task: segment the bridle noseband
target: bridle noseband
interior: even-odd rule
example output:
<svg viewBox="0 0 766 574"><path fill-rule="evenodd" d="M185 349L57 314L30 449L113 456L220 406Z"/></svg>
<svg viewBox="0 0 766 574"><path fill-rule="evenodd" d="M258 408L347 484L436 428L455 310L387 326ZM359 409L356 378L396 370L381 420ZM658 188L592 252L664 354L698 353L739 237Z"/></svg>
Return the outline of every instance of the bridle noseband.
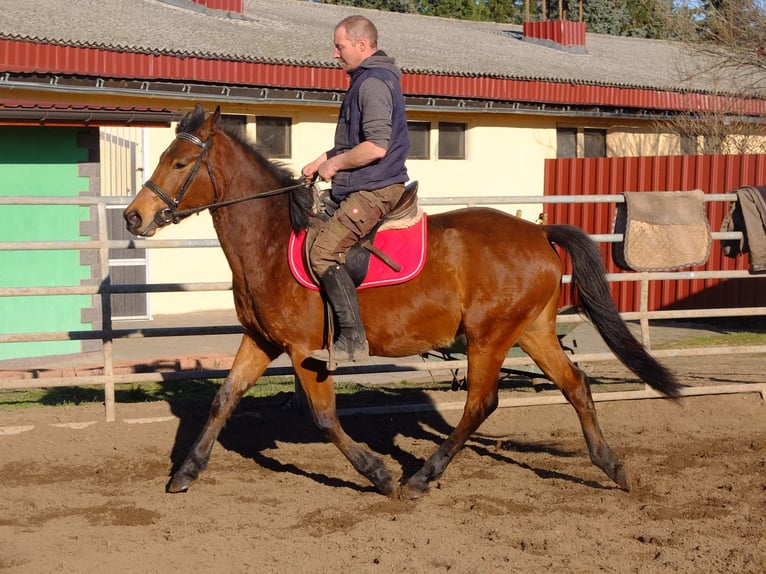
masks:
<svg viewBox="0 0 766 574"><path fill-rule="evenodd" d="M155 213L153 220L154 225L160 227L173 223L177 223L182 219L190 215L206 210L231 205L252 199L269 197L302 188L308 190L306 183L300 183L285 187L225 201L220 201L212 168L206 156L211 144L214 133L205 141L190 133L181 132L176 135L176 139L182 139L190 142L200 147L201 151L184 183L175 198L172 198L151 180L147 180L144 185L162 200L168 207L162 209ZM209 177L213 190L214 203L183 210L178 209L184 196L198 172L202 161L205 161Z"/></svg>
<svg viewBox="0 0 766 574"><path fill-rule="evenodd" d="M176 135L176 139L182 139L190 142L200 147L201 151L184 183L175 198L172 198L151 180L145 181L145 186L157 195L169 207L159 210L154 217L154 223L159 227L172 223L176 223L183 217L189 214L185 212L179 212L178 207L196 175L202 162L205 158L210 146L212 139L212 135L208 140L204 141L192 134L185 132L181 132ZM215 181L210 163L206 161L207 168L213 190L215 200L217 201L217 192Z"/></svg>

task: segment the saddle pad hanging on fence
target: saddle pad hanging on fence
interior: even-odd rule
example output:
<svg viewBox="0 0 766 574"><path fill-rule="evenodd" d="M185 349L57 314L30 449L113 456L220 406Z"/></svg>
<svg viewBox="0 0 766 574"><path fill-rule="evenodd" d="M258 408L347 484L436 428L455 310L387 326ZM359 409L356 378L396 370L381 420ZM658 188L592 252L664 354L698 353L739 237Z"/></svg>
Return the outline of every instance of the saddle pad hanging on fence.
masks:
<svg viewBox="0 0 766 574"><path fill-rule="evenodd" d="M712 238L704 206L704 194L700 189L688 192L623 192L625 202L617 206L614 224L614 233L624 234L623 242L613 244L613 259L616 265L622 269L638 271L666 271L705 264L709 256Z"/></svg>

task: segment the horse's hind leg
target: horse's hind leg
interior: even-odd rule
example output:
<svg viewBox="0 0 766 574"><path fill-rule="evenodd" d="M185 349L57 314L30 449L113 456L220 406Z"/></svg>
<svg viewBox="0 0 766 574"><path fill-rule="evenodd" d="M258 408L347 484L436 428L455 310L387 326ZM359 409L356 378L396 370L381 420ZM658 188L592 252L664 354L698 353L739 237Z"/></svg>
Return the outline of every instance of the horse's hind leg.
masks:
<svg viewBox="0 0 766 574"><path fill-rule="evenodd" d="M582 428L592 462L601 469L622 489L629 490L629 482L622 464L606 442L600 427L586 374L572 363L562 349L555 332L555 317L550 320L541 319L534 325L526 330L519 339L519 345L536 363L546 375L560 390L576 411Z"/></svg>
<svg viewBox="0 0 766 574"><path fill-rule="evenodd" d="M167 488L167 492L184 492L207 466L215 442L226 421L243 396L257 381L273 359L247 335L244 335L229 374L217 393L212 403L208 419L200 434L193 444L185 460L173 476Z"/></svg>
<svg viewBox="0 0 766 574"><path fill-rule="evenodd" d="M335 393L331 377L319 382L317 378L317 372L305 369L301 365L302 361L297 357L293 357L293 366L304 390L307 398L314 423L325 437L338 447L358 472L370 480L379 492L391 496L395 491L395 485L391 474L381 459L373 454L346 434L341 425L337 415Z"/></svg>
<svg viewBox="0 0 766 574"><path fill-rule="evenodd" d="M402 488L401 496L405 498L415 498L428 491L430 482L439 478L455 455L460 450L471 435L496 408L498 403L498 381L500 368L504 359L505 353L496 349L491 349L491 344L479 348L469 340L467 352L468 360L467 382L468 386L467 399L461 419L451 434L429 458L420 470L411 477Z"/></svg>

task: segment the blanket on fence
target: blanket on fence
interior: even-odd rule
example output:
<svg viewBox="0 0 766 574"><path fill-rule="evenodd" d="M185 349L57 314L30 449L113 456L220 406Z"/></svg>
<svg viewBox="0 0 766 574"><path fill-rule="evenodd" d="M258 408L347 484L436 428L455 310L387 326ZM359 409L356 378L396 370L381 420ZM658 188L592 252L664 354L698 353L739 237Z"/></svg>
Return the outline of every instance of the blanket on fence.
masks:
<svg viewBox="0 0 766 574"><path fill-rule="evenodd" d="M666 271L705 264L709 256L712 240L711 232L704 206L704 194L700 189L688 192L624 192L625 203L618 205L615 217L614 232L624 234L623 242L613 244L613 259L616 265L622 269L638 271Z"/></svg>
<svg viewBox="0 0 766 574"><path fill-rule="evenodd" d="M722 223L721 228L722 232L740 231L743 235L743 240L722 240L722 248L724 255L733 258L742 253L750 253L750 272L754 274L766 273L766 186L744 186L735 190L737 201L730 204L729 210Z"/></svg>

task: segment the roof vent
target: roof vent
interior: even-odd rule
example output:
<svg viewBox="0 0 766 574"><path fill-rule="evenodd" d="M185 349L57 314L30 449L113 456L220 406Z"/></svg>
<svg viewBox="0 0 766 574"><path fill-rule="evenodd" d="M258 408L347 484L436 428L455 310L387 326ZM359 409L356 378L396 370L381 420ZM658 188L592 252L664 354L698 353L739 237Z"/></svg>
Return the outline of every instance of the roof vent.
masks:
<svg viewBox="0 0 766 574"><path fill-rule="evenodd" d="M218 10L241 14L244 12L244 0L191 0L194 2L212 10Z"/></svg>
<svg viewBox="0 0 766 574"><path fill-rule="evenodd" d="M545 20L543 21L524 21L523 26L523 32L524 40L575 53L586 53L586 24L582 22L577 22L565 20Z"/></svg>

